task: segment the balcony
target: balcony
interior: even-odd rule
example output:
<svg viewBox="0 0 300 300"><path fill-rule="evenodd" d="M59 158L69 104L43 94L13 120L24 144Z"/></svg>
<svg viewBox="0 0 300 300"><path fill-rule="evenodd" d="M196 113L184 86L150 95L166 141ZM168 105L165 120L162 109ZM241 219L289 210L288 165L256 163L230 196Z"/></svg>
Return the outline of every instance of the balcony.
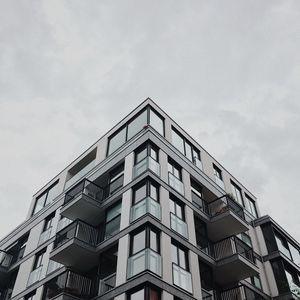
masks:
<svg viewBox="0 0 300 300"><path fill-rule="evenodd" d="M169 171L168 176L168 181L170 186L175 190L182 195L184 195L184 185L182 181L181 181L175 176L171 173Z"/></svg>
<svg viewBox="0 0 300 300"><path fill-rule="evenodd" d="M39 238L38 245L39 246L41 245L50 239L52 231L52 227L50 227L50 228L42 232Z"/></svg>
<svg viewBox="0 0 300 300"><path fill-rule="evenodd" d="M152 171L154 173L158 176L160 177L160 164L150 156L148 156L134 166L133 171L133 178L135 178L137 177L148 170Z"/></svg>
<svg viewBox="0 0 300 300"><path fill-rule="evenodd" d="M173 276L173 284L183 289L192 294L193 293L192 284L192 278L191 273L190 273L176 264L174 263L172 264Z"/></svg>
<svg viewBox="0 0 300 300"><path fill-rule="evenodd" d="M114 288L116 284L116 273L114 273L110 275L103 279L100 279L99 284L99 289L98 294L101 295L102 295Z"/></svg>
<svg viewBox="0 0 300 300"><path fill-rule="evenodd" d="M171 229L175 231L185 238L188 239L188 230L187 225L182 219L178 218L175 214L171 213L170 214L170 219Z"/></svg>
<svg viewBox="0 0 300 300"><path fill-rule="evenodd" d="M265 296L263 296L248 287L244 285L240 285L236 287L225 291L221 292L220 296L220 300L227 300L231 299L240 300L262 300L269 299L269 297Z"/></svg>
<svg viewBox="0 0 300 300"><path fill-rule="evenodd" d="M158 253L154 251L149 248L143 250L128 258L127 271L127 278L130 278L144 271L148 270L160 276L161 276L161 257Z"/></svg>
<svg viewBox="0 0 300 300"><path fill-rule="evenodd" d="M104 197L104 190L100 187L92 182L86 179L84 179L76 185L70 190L66 192L64 202L64 206L62 207L61 214L67 218L73 220L77 218L90 223L93 224L98 222L98 217L101 211L100 206L101 202Z"/></svg>
<svg viewBox="0 0 300 300"><path fill-rule="evenodd" d="M49 299L58 298L59 294L61 299L72 299L73 297L77 299L90 299L94 296L93 287L93 280L89 278L84 276L68 270L57 277L48 282L45 287L48 300Z"/></svg>
<svg viewBox="0 0 300 300"><path fill-rule="evenodd" d="M4 277L7 277L7 271L11 264L13 256L9 254L4 251L0 250L0 283L5 281L6 278Z"/></svg>
<svg viewBox="0 0 300 300"><path fill-rule="evenodd" d="M140 201L133 206L131 208L130 217L130 221L133 222L138 219L144 215L148 213L160 220L161 218L161 207L159 203L151 198L152 197L146 197L146 198Z"/></svg>
<svg viewBox="0 0 300 300"><path fill-rule="evenodd" d="M30 286L40 280L42 270L43 266L41 264L41 266L31 272L28 279L27 286L27 287Z"/></svg>
<svg viewBox="0 0 300 300"><path fill-rule="evenodd" d="M208 212L212 220L208 224L208 232L210 239L214 241L218 240L247 231L248 229L248 225L245 219L244 211L242 206L237 203L226 195L208 203Z"/></svg>
<svg viewBox="0 0 300 300"><path fill-rule="evenodd" d="M241 240L235 237L230 237L213 244L213 255L216 261L217 260L215 281L221 285L225 285L245 279L254 275L258 275L258 268L255 264L255 259L254 254L252 248L245 243Z"/></svg>
<svg viewBox="0 0 300 300"><path fill-rule="evenodd" d="M98 241L98 230L95 228L81 221L77 220L60 231L56 235L52 252L50 254L50 259L66 266L71 266L78 269L83 271L87 270L97 263L97 257L95 247Z"/></svg>

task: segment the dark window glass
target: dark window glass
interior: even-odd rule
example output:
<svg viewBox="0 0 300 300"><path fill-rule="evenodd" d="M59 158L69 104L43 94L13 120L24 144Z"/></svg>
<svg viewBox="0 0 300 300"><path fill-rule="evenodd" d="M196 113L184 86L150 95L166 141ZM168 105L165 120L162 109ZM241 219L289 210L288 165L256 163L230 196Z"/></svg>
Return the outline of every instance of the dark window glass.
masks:
<svg viewBox="0 0 300 300"><path fill-rule="evenodd" d="M106 216L105 233L105 239L110 237L118 232L120 228L121 210L121 202L120 202L115 205L107 210Z"/></svg>
<svg viewBox="0 0 300 300"><path fill-rule="evenodd" d="M277 260L279 261L275 261L271 262L272 267L274 275L279 293L282 293L289 292L289 287L286 276L285 277L285 272L283 264L281 260Z"/></svg>
<svg viewBox="0 0 300 300"><path fill-rule="evenodd" d="M157 289L151 286L147 286L137 290L139 291L130 292L127 297L128 300L160 300L161 298L161 292Z"/></svg>
<svg viewBox="0 0 300 300"><path fill-rule="evenodd" d="M266 243L267 248L269 253L271 253L278 250L276 243L274 232L272 227L271 224L264 224L266 225L262 225L261 227L264 237L264 239Z"/></svg>
<svg viewBox="0 0 300 300"><path fill-rule="evenodd" d="M51 228L52 226L53 220L55 216L54 212L53 214L49 215L50 216L46 217L44 225L43 231L45 231Z"/></svg>
<svg viewBox="0 0 300 300"><path fill-rule="evenodd" d="M198 246L200 247L200 249L204 250L209 254L211 254L207 252L209 251L208 246L209 246L207 230L206 223L202 221L198 218L197 219L196 215L194 219L195 221L196 241Z"/></svg>
<svg viewBox="0 0 300 300"><path fill-rule="evenodd" d="M34 263L33 267L33 271L34 270L42 266L44 253L46 252L46 248L44 249L40 252L37 254L36 254Z"/></svg>
<svg viewBox="0 0 300 300"><path fill-rule="evenodd" d="M214 165L213 164L214 176L221 180L223 180L222 175L222 173L220 169Z"/></svg>
<svg viewBox="0 0 300 300"><path fill-rule="evenodd" d="M204 263L200 261L199 264L200 269L201 285L206 291L211 291L214 287L213 272L211 267Z"/></svg>
<svg viewBox="0 0 300 300"><path fill-rule="evenodd" d="M24 297L24 300L34 300L36 297L36 291L34 291Z"/></svg>

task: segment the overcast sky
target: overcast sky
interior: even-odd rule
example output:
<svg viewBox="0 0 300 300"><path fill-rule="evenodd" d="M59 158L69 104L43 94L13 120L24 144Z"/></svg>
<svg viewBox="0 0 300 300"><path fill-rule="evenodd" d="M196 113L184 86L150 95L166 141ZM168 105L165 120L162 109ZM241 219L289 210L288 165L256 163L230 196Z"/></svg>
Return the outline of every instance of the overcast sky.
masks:
<svg viewBox="0 0 300 300"><path fill-rule="evenodd" d="M5 235L25 219L32 195L89 146L148 96L160 106L248 188L257 196L262 213L269 214L300 241L300 94L299 90L300 68L300 0L200 1L153 0L117 1L72 1L52 0L46 1L0 0L0 230L0 237Z"/></svg>

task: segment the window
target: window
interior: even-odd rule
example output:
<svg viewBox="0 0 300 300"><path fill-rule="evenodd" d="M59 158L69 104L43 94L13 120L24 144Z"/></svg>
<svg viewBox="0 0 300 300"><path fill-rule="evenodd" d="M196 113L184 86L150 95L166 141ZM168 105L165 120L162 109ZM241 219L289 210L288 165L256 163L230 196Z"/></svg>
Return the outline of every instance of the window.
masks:
<svg viewBox="0 0 300 300"><path fill-rule="evenodd" d="M253 276L250 278L252 285L253 285L257 288L261 290L262 290L261 282L260 277L258 274L257 276Z"/></svg>
<svg viewBox="0 0 300 300"><path fill-rule="evenodd" d="M168 161L168 171L178 179L181 180L181 167L172 160L170 158Z"/></svg>
<svg viewBox="0 0 300 300"><path fill-rule="evenodd" d="M231 180L231 187L233 195L234 198L236 202L237 202L241 205L243 206L243 201L241 189L234 183Z"/></svg>
<svg viewBox="0 0 300 300"><path fill-rule="evenodd" d="M23 236L6 250L7 253L11 255L12 255L13 258L12 259L11 264L13 264L17 262L23 258L24 254L28 239L29 234L28 233Z"/></svg>
<svg viewBox="0 0 300 300"><path fill-rule="evenodd" d="M209 246L209 242L207 230L207 226L205 222L204 222L199 218L195 216L194 215L195 226L196 240L197 244L200 248L203 251L210 255L211 255Z"/></svg>
<svg viewBox="0 0 300 300"><path fill-rule="evenodd" d="M124 176L124 163L123 163L117 167L110 172L109 177L109 196L113 194L123 186Z"/></svg>
<svg viewBox="0 0 300 300"><path fill-rule="evenodd" d="M158 148L151 143L147 143L143 145L135 151L135 165L142 161L144 159L148 156L155 160L156 161L158 161Z"/></svg>
<svg viewBox="0 0 300 300"><path fill-rule="evenodd" d="M215 178L217 178L221 180L221 181L223 180L222 176L222 172L217 166L213 165L214 174Z"/></svg>
<svg viewBox="0 0 300 300"><path fill-rule="evenodd" d="M255 217L256 219L257 217L257 213L255 203L256 202L252 199L246 194L245 195L245 207L248 212L252 214L251 215Z"/></svg>
<svg viewBox="0 0 300 300"><path fill-rule="evenodd" d="M202 191L202 187L198 182L191 178L191 191L192 201L195 206L201 210L207 212L207 206L205 202L204 202L202 198L203 196Z"/></svg>
<svg viewBox="0 0 300 300"><path fill-rule="evenodd" d="M177 200L174 196L170 195L169 203L170 205L170 212L180 219L183 220L185 220L184 213L184 205Z"/></svg>
<svg viewBox="0 0 300 300"><path fill-rule="evenodd" d="M34 263L33 268L33 270L35 270L42 266L43 264L43 257L46 251L46 249L45 247L42 251L37 254L36 254Z"/></svg>
<svg viewBox="0 0 300 300"><path fill-rule="evenodd" d="M44 232L51 228L53 224L53 220L55 216L55 213L54 213L50 214L50 215L46 217L43 229L43 233Z"/></svg>
<svg viewBox="0 0 300 300"><path fill-rule="evenodd" d="M299 250L290 243L288 242L289 247L292 257L293 262L297 265L300 266L300 255Z"/></svg>
<svg viewBox="0 0 300 300"><path fill-rule="evenodd" d="M156 112L148 106L148 107L138 114L132 119L126 123L123 127L111 136L108 140L108 146L107 155L111 154L122 146L125 142L129 140L133 137L144 128L148 124L158 132L162 135L164 135L164 119Z"/></svg>
<svg viewBox="0 0 300 300"><path fill-rule="evenodd" d="M161 298L161 293L157 288L150 286L145 286L147 287L139 288L140 289L133 291L135 292L129 292L131 293L127 295L127 300L160 300Z"/></svg>
<svg viewBox="0 0 300 300"><path fill-rule="evenodd" d="M188 258L187 254L187 250L186 250L177 244L173 243L171 244L171 248L172 262L174 263L181 268L188 271L189 269Z"/></svg>
<svg viewBox="0 0 300 300"><path fill-rule="evenodd" d="M190 142L181 135L177 130L172 127L172 144L192 162L199 167L198 163L197 162L197 161L201 161L200 158L200 151L193 146L192 146ZM202 164L200 167L201 168L202 168Z"/></svg>
<svg viewBox="0 0 300 300"><path fill-rule="evenodd" d="M284 238L279 234L276 232L275 233L275 239L277 244L278 250L290 259L291 259L291 255L289 249L288 244L285 238Z"/></svg>
<svg viewBox="0 0 300 300"><path fill-rule="evenodd" d="M35 206L33 211L33 215L40 211L40 210L48 204L52 202L54 198L58 195L57 185L59 180L58 180L46 190L39 196L36 199L36 201Z"/></svg>
<svg viewBox="0 0 300 300"><path fill-rule="evenodd" d="M109 208L106 213L105 233L105 235L104 239L106 239L112 236L118 232L120 228L121 210L121 202L118 202L117 204Z"/></svg>
<svg viewBox="0 0 300 300"><path fill-rule="evenodd" d="M139 202L147 197L151 197L153 200L158 201L159 199L159 192L158 185L153 182L149 180L147 180L138 185L133 188L133 204L135 204Z"/></svg>

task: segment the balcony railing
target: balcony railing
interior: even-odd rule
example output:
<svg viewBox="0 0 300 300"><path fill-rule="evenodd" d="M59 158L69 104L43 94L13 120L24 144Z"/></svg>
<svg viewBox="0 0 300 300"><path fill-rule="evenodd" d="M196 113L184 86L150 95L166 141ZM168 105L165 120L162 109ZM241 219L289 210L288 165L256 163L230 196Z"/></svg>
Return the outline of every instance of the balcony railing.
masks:
<svg viewBox="0 0 300 300"><path fill-rule="evenodd" d="M128 258L127 275L128 278L132 277L141 272L148 270L160 276L161 276L161 257L158 253L154 251L149 248L147 248L143 250Z"/></svg>
<svg viewBox="0 0 300 300"><path fill-rule="evenodd" d="M244 286L245 285L240 285L240 286L221 292L220 300L230 300L234 299L239 300L262 300L267 299L261 295L248 287Z"/></svg>
<svg viewBox="0 0 300 300"><path fill-rule="evenodd" d="M168 181L170 186L178 192L183 195L184 195L184 185L182 181L181 181L175 176L171 173L169 171L168 176Z"/></svg>
<svg viewBox="0 0 300 300"><path fill-rule="evenodd" d="M10 267L12 260L13 256L9 254L4 251L0 250L0 267L5 268L3 269L8 269Z"/></svg>
<svg viewBox="0 0 300 300"><path fill-rule="evenodd" d="M208 204L208 211L211 217L213 217L221 214L229 210L232 211L245 221L245 217L243 207L226 195L225 195L209 203Z"/></svg>
<svg viewBox="0 0 300 300"><path fill-rule="evenodd" d="M93 160L81 170L68 180L67 181L65 184L65 189L67 189L69 187L78 180L82 177L86 175L95 165L95 160Z"/></svg>
<svg viewBox="0 0 300 300"><path fill-rule="evenodd" d="M51 299L64 292L71 295L78 297L80 299L89 299L94 296L92 289L93 280L89 278L76 273L71 271L66 271L58 276L58 277L52 280L54 282L48 288L47 292L48 298Z"/></svg>
<svg viewBox="0 0 300 300"><path fill-rule="evenodd" d="M133 178L135 178L142 174L143 173L148 170L150 170L158 176L160 176L160 164L150 156L148 156L134 166L133 171Z"/></svg>
<svg viewBox="0 0 300 300"><path fill-rule="evenodd" d="M50 239L52 231L52 227L49 228L41 233L40 238L39 236L38 246L42 244L48 240Z"/></svg>
<svg viewBox="0 0 300 300"><path fill-rule="evenodd" d="M192 293L192 278L191 273L190 273L176 264L174 263L172 264L173 274L173 283L177 286L189 292L190 293Z"/></svg>
<svg viewBox="0 0 300 300"><path fill-rule="evenodd" d="M171 213L170 212L171 229L172 229L181 235L186 238L188 238L188 232L187 225L182 219L178 218L175 214Z"/></svg>
<svg viewBox="0 0 300 300"><path fill-rule="evenodd" d="M216 260L220 260L224 258L229 257L235 254L238 254L242 256L251 262L255 264L255 259L254 254L252 248L245 243L241 240L236 237L230 237L213 244L213 255Z"/></svg>
<svg viewBox="0 0 300 300"><path fill-rule="evenodd" d="M68 203L73 199L80 194L83 194L87 196L97 202L101 202L103 199L103 193L104 195L103 189L87 179L84 179L77 184L70 190L65 194L64 204Z"/></svg>
<svg viewBox="0 0 300 300"><path fill-rule="evenodd" d="M148 213L160 220L161 218L161 207L159 203L150 197L146 197L146 198L140 201L133 206L131 208L131 213L130 218L131 222L132 222L138 219L142 216Z"/></svg>
<svg viewBox="0 0 300 300"><path fill-rule="evenodd" d="M27 286L29 286L40 280L42 270L43 266L41 264L41 266L31 272L28 279Z"/></svg>
<svg viewBox="0 0 300 300"><path fill-rule="evenodd" d="M116 273L114 273L99 281L99 295L102 295L107 292L114 288L116 284Z"/></svg>
<svg viewBox="0 0 300 300"><path fill-rule="evenodd" d="M92 246L96 246L98 241L98 230L95 228L79 220L76 220L70 224L66 227L57 233L56 236L53 249L57 248L68 241L69 240L75 238Z"/></svg>

